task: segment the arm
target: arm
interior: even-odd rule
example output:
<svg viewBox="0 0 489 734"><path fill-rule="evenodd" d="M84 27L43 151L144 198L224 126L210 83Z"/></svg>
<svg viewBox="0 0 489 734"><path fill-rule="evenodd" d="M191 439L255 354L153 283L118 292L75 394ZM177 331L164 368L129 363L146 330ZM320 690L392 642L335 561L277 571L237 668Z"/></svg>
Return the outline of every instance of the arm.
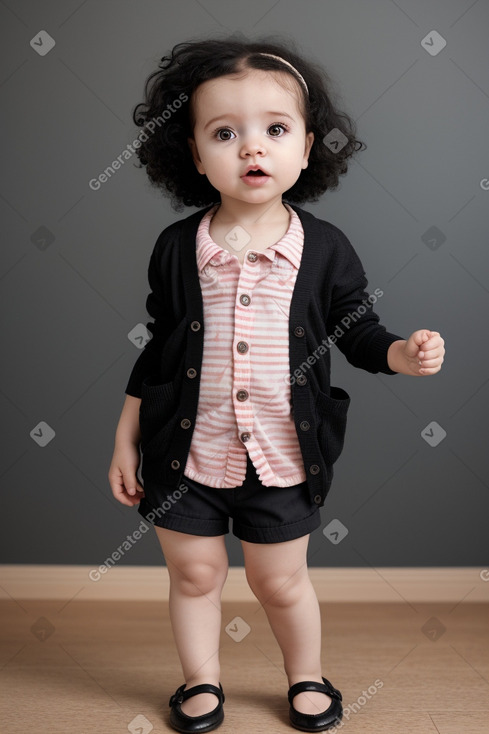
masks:
<svg viewBox="0 0 489 734"><path fill-rule="evenodd" d="M137 504L144 495L144 490L137 480L136 473L140 463L139 444L140 440L139 413L140 399L127 394L125 400L116 431L114 451L108 475L109 481L114 497L123 504L130 506Z"/></svg>
<svg viewBox="0 0 489 734"><path fill-rule="evenodd" d="M139 411L141 399L127 394L125 400L119 421L116 431L115 443L132 443L138 446L141 438L139 422Z"/></svg>
<svg viewBox="0 0 489 734"><path fill-rule="evenodd" d="M130 506L137 504L144 495L144 491L136 476L140 461L139 445L141 438L139 419L143 382L148 376L159 373L161 359L162 347L174 325L174 317L170 302L166 295L161 276L165 269L162 262L164 247L168 240L167 236L171 228L167 228L159 236L151 254L148 270L148 278L150 289L146 302L146 308L153 321L147 323L147 328L152 336L145 346L134 365L125 390L126 397L116 431L114 451L108 475L110 484L114 497L123 504Z"/></svg>
<svg viewBox="0 0 489 734"><path fill-rule="evenodd" d="M156 375L160 372L162 350L165 343L175 326L175 318L171 301L171 295L167 291L165 284L171 282L171 272L164 280L163 275L169 266L165 263L164 256L168 230L164 230L158 238L151 255L148 270L148 278L150 290L146 300L146 310L153 321L148 322L146 326L151 335L134 365L125 390L126 395L138 398L142 398L142 383L145 378L151 375Z"/></svg>
<svg viewBox="0 0 489 734"><path fill-rule="evenodd" d="M399 340L392 343L388 349L387 356L387 360L389 368L393 371L397 373L403 373L403 366L402 350L407 342L404 340Z"/></svg>
<svg viewBox="0 0 489 734"><path fill-rule="evenodd" d="M444 341L438 332L423 329L413 332L407 341L400 336L386 331L385 327L381 325L379 317L372 308L366 308L363 304L368 303L367 280L363 266L356 252L348 239L341 230L335 229L341 245L338 256L338 263L335 273L335 281L327 324L329 333L340 333L337 345L352 365L373 373L380 372L387 374L399 373L415 376L424 376L434 374L439 371L445 354ZM384 294L379 290L379 297Z"/></svg>
<svg viewBox="0 0 489 734"><path fill-rule="evenodd" d="M393 344L405 341L402 336L387 331L385 327L380 324L380 318L373 308L366 290L367 284L366 276L362 275L355 280L336 286L333 290L332 300L327 319L327 328L330 338L336 337L336 345L352 365L372 373L396 374L397 370L392 368L387 356ZM383 295L382 291L375 290L377 294Z"/></svg>
<svg viewBox="0 0 489 734"><path fill-rule="evenodd" d="M325 293L329 296L329 303L325 304L327 333L347 359L350 364L374 374L380 372L392 375L397 373L388 365L387 353L393 343L404 340L403 336L389 332L380 322L380 318L374 309L374 304L385 294L377 288L371 296L367 291L368 283L362 263L350 241L342 231L334 226L333 230L331 259L328 263L330 290Z"/></svg>

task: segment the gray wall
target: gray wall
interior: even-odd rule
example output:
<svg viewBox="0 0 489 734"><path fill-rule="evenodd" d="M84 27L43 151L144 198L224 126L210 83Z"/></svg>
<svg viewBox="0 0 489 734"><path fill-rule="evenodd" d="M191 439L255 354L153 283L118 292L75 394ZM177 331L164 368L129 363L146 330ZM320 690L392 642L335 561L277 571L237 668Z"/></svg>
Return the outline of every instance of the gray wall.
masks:
<svg viewBox="0 0 489 734"><path fill-rule="evenodd" d="M487 559L488 476L487 447L488 374L487 313L489 302L487 213L489 205L487 1L389 2L385 0L227 3L220 0L45 2L8 0L0 5L3 58L0 86L3 132L0 206L4 224L0 277L2 326L1 562L100 565L143 520L136 510L123 507L112 497L107 477L126 381L139 352L127 335L138 322L146 323L147 265L156 237L165 226L195 210L178 215L130 160L96 192L88 186L136 136L130 113L140 99L147 75L176 42L239 30L251 37L273 32L294 38L304 53L326 66L369 148L354 161L339 190L304 208L342 228L357 249L369 277L369 292L381 287L384 294L375 307L387 329L407 337L420 327L438 330L445 339L446 357L441 373L428 378L374 375L352 367L334 347L331 384L343 386L352 396L347 437L322 514L322 526L310 537L310 566L477 566ZM164 560L152 530L123 555L122 564L162 564ZM349 533L335 545L321 532L331 521L341 521ZM30 434L43 421L55 430L55 437L42 448ZM434 420L447 434L437 446L429 445L421 433ZM29 44L44 29L56 43L43 57ZM434 56L420 43L435 29L447 45ZM243 564L240 542L231 533L227 540L231 564ZM433 227L436 248L424 244Z"/></svg>

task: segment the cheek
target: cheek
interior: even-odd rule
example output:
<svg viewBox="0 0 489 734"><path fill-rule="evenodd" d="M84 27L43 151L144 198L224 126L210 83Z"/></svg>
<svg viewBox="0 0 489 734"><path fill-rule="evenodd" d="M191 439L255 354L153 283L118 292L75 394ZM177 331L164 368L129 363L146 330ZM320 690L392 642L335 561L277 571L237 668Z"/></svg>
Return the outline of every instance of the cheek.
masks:
<svg viewBox="0 0 489 734"><path fill-rule="evenodd" d="M205 151L207 165L218 175L220 171L229 166L230 158L230 154L218 147L210 146Z"/></svg>

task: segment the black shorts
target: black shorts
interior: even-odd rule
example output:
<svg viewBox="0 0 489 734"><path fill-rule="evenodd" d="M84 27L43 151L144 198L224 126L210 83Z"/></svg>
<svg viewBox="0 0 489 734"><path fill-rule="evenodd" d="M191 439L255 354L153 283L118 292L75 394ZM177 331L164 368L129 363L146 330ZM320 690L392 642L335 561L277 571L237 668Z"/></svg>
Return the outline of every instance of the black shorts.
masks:
<svg viewBox="0 0 489 734"><path fill-rule="evenodd" d="M248 454L246 476L243 485L232 488L214 488L199 483L183 475L178 489L145 483L144 488L145 495L138 504L138 512L147 520L157 526L200 536L217 536L229 533L229 517L233 518L232 533L241 540L257 543L272 543L288 541L310 533L321 524L319 507L311 501L309 488L306 482L287 487L263 486Z"/></svg>

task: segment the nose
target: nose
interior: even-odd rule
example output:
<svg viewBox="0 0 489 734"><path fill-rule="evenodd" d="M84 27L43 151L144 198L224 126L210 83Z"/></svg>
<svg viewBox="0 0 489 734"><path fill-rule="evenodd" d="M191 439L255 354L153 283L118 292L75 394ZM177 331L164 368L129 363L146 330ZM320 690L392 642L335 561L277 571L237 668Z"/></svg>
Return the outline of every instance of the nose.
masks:
<svg viewBox="0 0 489 734"><path fill-rule="evenodd" d="M251 133L246 135L242 142L241 151L241 156L248 156L263 155L267 152L263 141L260 137L258 133Z"/></svg>

